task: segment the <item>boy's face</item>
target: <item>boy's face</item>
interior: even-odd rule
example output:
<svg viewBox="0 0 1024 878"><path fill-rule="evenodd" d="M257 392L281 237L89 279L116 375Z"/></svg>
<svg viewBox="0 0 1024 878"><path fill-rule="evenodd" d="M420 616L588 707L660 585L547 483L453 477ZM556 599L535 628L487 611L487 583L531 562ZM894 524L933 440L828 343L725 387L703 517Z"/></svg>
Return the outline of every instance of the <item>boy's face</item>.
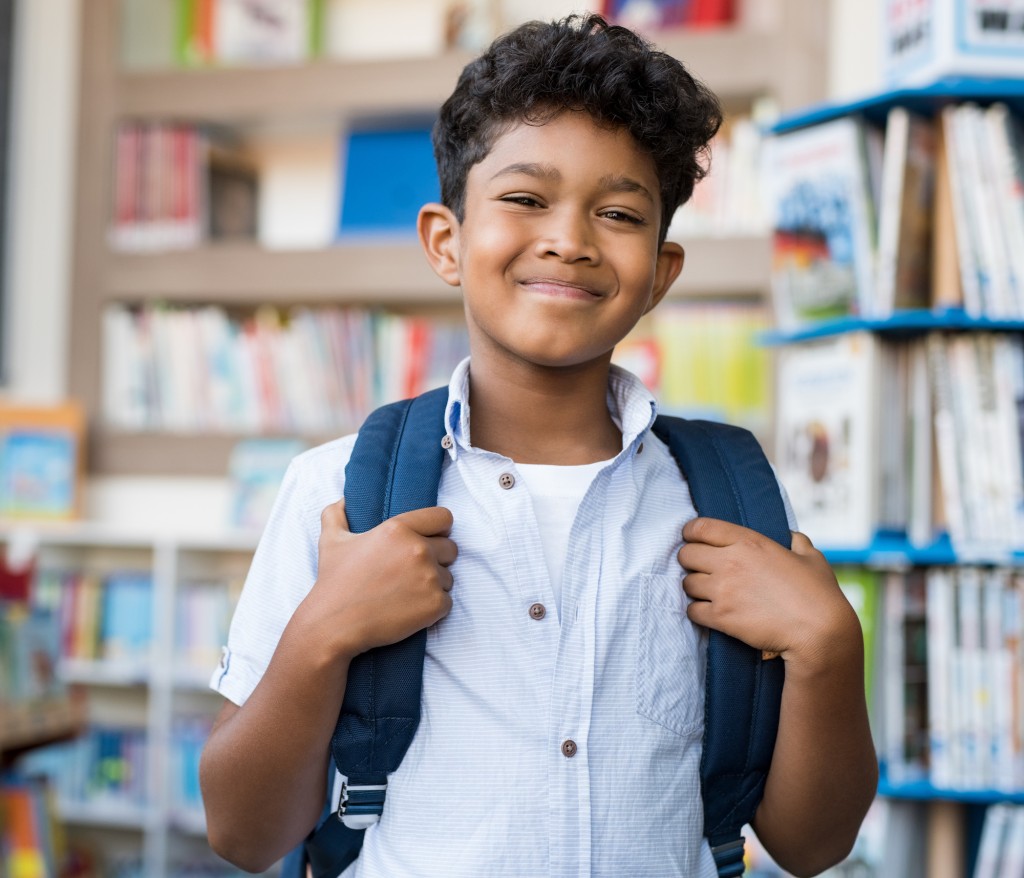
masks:
<svg viewBox="0 0 1024 878"><path fill-rule="evenodd" d="M474 358L495 354L546 367L574 366L609 358L613 348L662 296L681 269L683 253L676 243L657 244L662 212L655 164L624 129L600 127L586 113L564 112L542 125L518 124L498 137L487 157L472 167L467 178L464 219L460 224L446 208L429 204L421 213L421 239L435 269L447 282L462 286Z"/></svg>

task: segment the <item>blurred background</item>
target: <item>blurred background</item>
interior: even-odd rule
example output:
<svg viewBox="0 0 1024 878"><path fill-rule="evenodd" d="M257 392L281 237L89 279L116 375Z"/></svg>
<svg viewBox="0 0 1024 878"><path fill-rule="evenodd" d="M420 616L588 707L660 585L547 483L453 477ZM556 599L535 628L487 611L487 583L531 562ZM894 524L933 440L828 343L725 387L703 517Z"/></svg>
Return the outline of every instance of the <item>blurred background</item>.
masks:
<svg viewBox="0 0 1024 878"><path fill-rule="evenodd" d="M267 511L288 461L303 449L354 430L373 407L442 384L468 350L458 294L431 274L414 235L417 208L439 195L428 131L463 65L500 33L526 20L592 10L641 31L720 95L727 119L713 146L712 172L674 219L668 236L686 246L686 268L667 298L615 352L655 392L665 412L737 422L756 432L792 493L801 525L828 553L864 624L872 718L886 780L853 855L831 875L1024 876L1024 685L1020 678L1024 592L1016 574L1024 533L1020 418L1023 409L1024 179L1018 118L1024 92L1024 10L996 0L597 0L588 7L572 0L0 0L0 543L0 878L234 876L207 848L195 767L220 698L206 690ZM947 107L985 107L987 122L941 153ZM783 875L751 840L748 875ZM971 439L982 417L994 445Z"/></svg>

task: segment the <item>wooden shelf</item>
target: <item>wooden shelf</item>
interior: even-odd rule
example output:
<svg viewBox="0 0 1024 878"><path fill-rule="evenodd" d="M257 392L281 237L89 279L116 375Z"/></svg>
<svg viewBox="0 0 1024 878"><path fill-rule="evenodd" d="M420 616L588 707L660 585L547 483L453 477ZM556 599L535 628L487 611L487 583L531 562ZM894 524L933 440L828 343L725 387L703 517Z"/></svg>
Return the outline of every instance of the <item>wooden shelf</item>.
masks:
<svg viewBox="0 0 1024 878"><path fill-rule="evenodd" d="M373 117L433 113L450 93L463 67L473 56L467 53L453 52L434 57L349 61L319 61L300 65L248 68L216 68L122 73L116 77L114 101L119 115L127 117L180 118L224 124L264 124L267 119L282 120ZM764 32L741 27L731 27L701 31L669 31L654 37L655 45L682 61L727 103L738 103L766 94L775 94L784 106L802 106L807 92L813 100L821 90L821 84L793 75L794 55L790 34Z"/></svg>
<svg viewBox="0 0 1024 878"><path fill-rule="evenodd" d="M359 243L348 243L318 250L269 250L256 245L224 245L155 253L110 253L105 270L104 299L129 302L154 301L251 305L264 302L450 305L460 302L459 290L443 283L431 270L416 240L384 240L374 239ZM687 254L684 271L671 294L675 296L700 295L758 295L765 292L770 260L770 243L767 237L746 236L737 238L705 238L684 242Z"/></svg>
<svg viewBox="0 0 1024 878"><path fill-rule="evenodd" d="M432 272L416 239L373 240L316 250L268 250L257 245L233 244L158 253L112 253L108 259L104 284L105 297L119 301L155 300L233 304L255 304L268 301L281 302L379 303L383 305L407 303L453 303L459 300L458 290L448 286Z"/></svg>
<svg viewBox="0 0 1024 878"><path fill-rule="evenodd" d="M68 697L56 697L27 703L5 704L0 705L0 762L17 753L34 747L57 742L72 737L82 728L84 721L84 705L76 699Z"/></svg>

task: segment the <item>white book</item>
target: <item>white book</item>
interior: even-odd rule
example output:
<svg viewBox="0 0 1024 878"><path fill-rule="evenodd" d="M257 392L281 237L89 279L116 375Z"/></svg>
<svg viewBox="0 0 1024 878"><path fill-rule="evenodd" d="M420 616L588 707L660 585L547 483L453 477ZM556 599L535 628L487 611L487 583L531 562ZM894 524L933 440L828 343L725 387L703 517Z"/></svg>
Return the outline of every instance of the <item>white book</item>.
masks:
<svg viewBox="0 0 1024 878"><path fill-rule="evenodd" d="M984 574L983 593L983 626L988 698L984 706L986 713L986 725L989 731L991 761L989 775L991 787L1008 791L1015 790L1013 707L1013 677L1010 663L1015 659L1004 638L1005 626L1006 593L1010 586L1010 572L1005 569L991 569Z"/></svg>
<svg viewBox="0 0 1024 878"><path fill-rule="evenodd" d="M958 448L958 434L954 412L953 385L947 353L945 340L940 333L930 333L926 341L928 368L932 391L932 410L942 509L950 537L955 547L963 546L967 541L968 533L961 485L966 481L965 474L961 471L962 457Z"/></svg>
<svg viewBox="0 0 1024 878"><path fill-rule="evenodd" d="M935 536L933 500L934 472L932 408L925 339L915 339L906 343L909 354L908 402L910 439L910 474L908 522L908 536L913 545L922 546L931 543Z"/></svg>
<svg viewBox="0 0 1024 878"><path fill-rule="evenodd" d="M960 705L960 732L963 744L963 774L960 785L966 788L977 789L986 786L984 711L985 689L982 672L981 614L981 576L978 567L961 567L958 573L957 601L959 636L955 657L959 659L960 669L957 681L960 687L956 697Z"/></svg>
<svg viewBox="0 0 1024 878"><path fill-rule="evenodd" d="M129 430L144 430L149 424L149 402L144 365L133 315L127 307L119 304L110 304L104 310L102 320L103 324L102 395L103 418L113 427Z"/></svg>
<svg viewBox="0 0 1024 878"><path fill-rule="evenodd" d="M991 317L1008 318L1015 315L1014 300L1008 254L999 221L998 202L999 196L992 172L992 166L983 111L975 104L968 103L958 106L956 116L963 147L962 157L971 182L968 187L969 215L976 231L975 240L983 270L983 301L986 314Z"/></svg>
<svg viewBox="0 0 1024 878"><path fill-rule="evenodd" d="M1019 123L1005 104L998 102L989 106L985 111L985 122L988 128L990 151L997 191L995 205L1007 247L1014 291L1014 313L1018 316L1024 315L1024 156L1022 152L1024 137Z"/></svg>
<svg viewBox="0 0 1024 878"><path fill-rule="evenodd" d="M1010 780L1012 787L1018 790L1024 788L1024 582L1018 573L1014 571L1004 592L1003 629L1004 647L1009 657L1008 668L1010 680L1004 695L1010 703L1011 745L1012 774Z"/></svg>
<svg viewBox="0 0 1024 878"><path fill-rule="evenodd" d="M885 575L884 585L882 637L886 668L882 676L883 692L883 717L881 727L881 761L885 764L890 782L897 785L913 779L906 763L905 745L906 725L906 714L904 701L905 679L905 630L904 625L905 603L905 585L902 573L890 572Z"/></svg>
<svg viewBox="0 0 1024 878"><path fill-rule="evenodd" d="M954 786L954 776L952 760L953 709L951 684L952 670L953 628L955 616L953 579L949 569L937 567L927 570L928 696L929 726L930 780L937 788L948 789Z"/></svg>
<svg viewBox="0 0 1024 878"><path fill-rule="evenodd" d="M1008 873L1003 870L1003 855L1012 818L1013 806L1001 803L990 805L986 810L973 874L973 878L1007 878Z"/></svg>
<svg viewBox="0 0 1024 878"><path fill-rule="evenodd" d="M993 371L999 423L998 432L1001 441L1002 479L1007 496L1010 542L1013 547L1024 546L1024 436L1021 431L1022 424L1018 413L1024 410L1024 342L1018 335L994 334L993 339Z"/></svg>
<svg viewBox="0 0 1024 878"><path fill-rule="evenodd" d="M1024 878L1024 806L1018 805L1012 805L1011 811L1006 832L1006 838L1003 849L1003 854L1000 866L1000 878Z"/></svg>
<svg viewBox="0 0 1024 878"><path fill-rule="evenodd" d="M309 0L215 0L213 26L214 57L221 63L234 64L284 63L301 61L309 55L310 33Z"/></svg>
<svg viewBox="0 0 1024 878"><path fill-rule="evenodd" d="M776 465L781 482L786 483L798 522L817 546L857 547L866 545L873 537L878 519L878 442L877 429L879 340L868 333L854 333L785 347L777 354L778 396L776 419Z"/></svg>

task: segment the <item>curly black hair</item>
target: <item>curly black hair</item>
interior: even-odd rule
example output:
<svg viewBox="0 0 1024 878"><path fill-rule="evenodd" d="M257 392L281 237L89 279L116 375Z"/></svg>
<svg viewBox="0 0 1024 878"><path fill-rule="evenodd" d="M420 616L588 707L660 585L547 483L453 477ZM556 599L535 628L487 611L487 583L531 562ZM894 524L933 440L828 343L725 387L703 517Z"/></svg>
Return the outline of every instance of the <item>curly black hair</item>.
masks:
<svg viewBox="0 0 1024 878"><path fill-rule="evenodd" d="M466 180L471 167L485 158L498 136L516 123L542 124L565 110L586 112L598 122L628 130L638 144L652 156L659 180L662 205L661 242L676 209L690 198L695 184L707 174L710 157L709 144L722 123L722 110L714 93L688 73L683 64L627 28L610 24L599 15L573 15L556 22L530 21L496 39L486 51L464 68L453 92L443 105L433 130L434 151L440 179L442 201L462 221L464 217Z"/></svg>

